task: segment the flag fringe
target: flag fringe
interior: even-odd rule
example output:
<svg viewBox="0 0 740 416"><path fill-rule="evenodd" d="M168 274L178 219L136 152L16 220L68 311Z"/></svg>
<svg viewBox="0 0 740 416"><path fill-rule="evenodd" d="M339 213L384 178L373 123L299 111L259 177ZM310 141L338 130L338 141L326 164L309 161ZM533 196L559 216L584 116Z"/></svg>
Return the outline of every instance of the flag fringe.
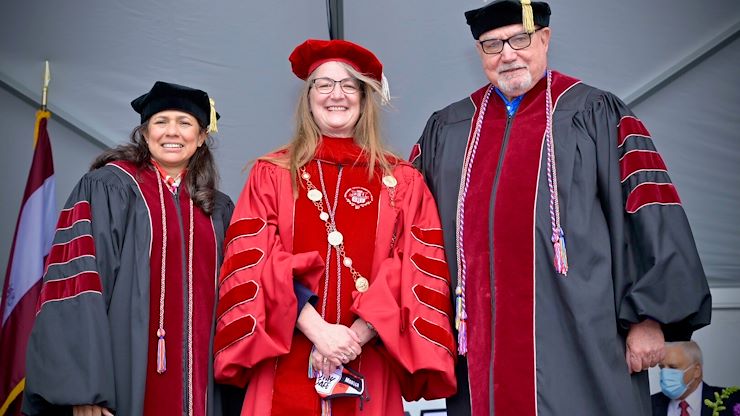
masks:
<svg viewBox="0 0 740 416"><path fill-rule="evenodd" d="M42 119L46 119L50 118L51 114L49 111L43 110L38 110L36 113L36 118L34 130L34 148L35 148L38 141L39 130L40 124ZM0 414L0 416L2 416L2 414Z"/></svg>
<svg viewBox="0 0 740 416"><path fill-rule="evenodd" d="M0 409L0 416L4 416L10 406L15 400L23 391L25 387L25 376L10 392L7 398Z"/></svg>

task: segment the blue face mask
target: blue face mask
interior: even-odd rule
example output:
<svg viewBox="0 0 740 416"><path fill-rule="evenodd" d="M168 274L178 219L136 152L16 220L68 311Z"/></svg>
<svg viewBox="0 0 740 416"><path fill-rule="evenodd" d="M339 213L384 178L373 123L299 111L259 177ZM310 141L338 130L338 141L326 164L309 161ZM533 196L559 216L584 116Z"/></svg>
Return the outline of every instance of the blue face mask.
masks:
<svg viewBox="0 0 740 416"><path fill-rule="evenodd" d="M683 378L684 374L690 367L689 368L682 370L670 368L662 368L660 371L660 384L662 392L671 399L676 399L682 396L687 391L687 386L684 382Z"/></svg>

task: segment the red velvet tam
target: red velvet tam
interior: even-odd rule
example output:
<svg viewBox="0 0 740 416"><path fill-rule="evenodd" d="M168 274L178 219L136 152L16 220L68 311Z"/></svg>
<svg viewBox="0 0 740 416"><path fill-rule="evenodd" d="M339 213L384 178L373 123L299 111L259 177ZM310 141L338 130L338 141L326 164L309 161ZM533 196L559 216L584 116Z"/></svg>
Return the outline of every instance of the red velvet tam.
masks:
<svg viewBox="0 0 740 416"><path fill-rule="evenodd" d="M358 71L382 83L382 64L372 52L354 43L343 40L328 40L308 39L294 49L289 58L293 72L298 78L305 80L320 65L329 61L338 61L348 64Z"/></svg>

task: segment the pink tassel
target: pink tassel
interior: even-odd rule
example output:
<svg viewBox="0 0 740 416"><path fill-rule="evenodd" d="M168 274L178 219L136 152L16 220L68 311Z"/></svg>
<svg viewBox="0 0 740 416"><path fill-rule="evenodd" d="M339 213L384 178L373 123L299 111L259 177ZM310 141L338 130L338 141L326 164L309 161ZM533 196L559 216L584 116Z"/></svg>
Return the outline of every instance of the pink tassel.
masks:
<svg viewBox="0 0 740 416"><path fill-rule="evenodd" d="M467 346L466 321L462 320L459 327L458 332L458 353L464 357L467 353Z"/></svg>
<svg viewBox="0 0 740 416"><path fill-rule="evenodd" d="M161 374L165 372L166 370L165 342L164 338L165 336L165 332L163 328L159 328L157 331L158 340L157 351L157 373Z"/></svg>
<svg viewBox="0 0 740 416"><path fill-rule="evenodd" d="M561 228L558 228L556 233L553 234L554 258L554 265L556 272L564 276L567 276L568 267L567 254L565 242L565 237L563 232Z"/></svg>

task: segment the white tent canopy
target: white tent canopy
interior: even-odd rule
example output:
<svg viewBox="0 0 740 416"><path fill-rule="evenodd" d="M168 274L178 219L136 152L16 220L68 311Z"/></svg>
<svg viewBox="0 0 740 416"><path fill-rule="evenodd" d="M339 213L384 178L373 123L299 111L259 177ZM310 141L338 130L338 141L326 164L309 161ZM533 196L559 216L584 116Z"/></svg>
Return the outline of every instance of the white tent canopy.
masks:
<svg viewBox="0 0 740 416"><path fill-rule="evenodd" d="M50 129L55 158L60 206L93 157L104 147L124 142L139 119L128 103L159 79L202 88L215 98L221 116L216 153L224 190L235 200L245 179L244 167L253 159L285 142L290 137L295 100L301 82L291 74L287 58L293 47L307 38L328 38L326 1L289 2L136 0L120 1L75 0L64 2L5 2L0 8L0 114L7 146L0 156L4 195L0 261L6 263L31 153L34 100L39 100L43 62L49 59L52 70L49 104L54 115ZM694 1L594 0L551 0L553 37L550 50L550 66L625 98L649 128L675 182L691 222L706 271L713 286L740 286L740 144L740 96L735 78L740 61L740 4L735 0ZM344 36L373 50L384 63L395 104L385 113L385 134L394 149L404 157L421 132L428 115L480 87L485 81L462 12L483 5L479 0L411 0L399 2L376 0L344 2Z"/></svg>

